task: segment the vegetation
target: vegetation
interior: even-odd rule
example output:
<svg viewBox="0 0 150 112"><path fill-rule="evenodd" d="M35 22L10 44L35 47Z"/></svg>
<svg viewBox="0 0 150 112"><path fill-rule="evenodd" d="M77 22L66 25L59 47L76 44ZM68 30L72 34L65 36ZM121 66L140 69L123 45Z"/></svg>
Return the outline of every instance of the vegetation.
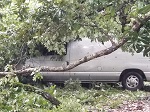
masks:
<svg viewBox="0 0 150 112"><path fill-rule="evenodd" d="M125 50L131 52L139 52L143 51L144 56L150 56L150 45L149 47L150 39L150 5L149 0L75 0L0 0L0 65L1 66L0 70L6 72L0 72L0 75L8 75L0 80L0 85L0 107L1 111L40 111L53 111L67 112L87 111L86 106L96 105L98 109L102 109L108 102L112 108L123 101L117 98L118 96L125 96L123 98L131 99L130 96L133 98L137 97L137 94L144 94L141 92L132 92L117 90L110 87L98 90L93 89L89 91L78 86L77 87L73 85L68 89L69 87L64 88L63 90L52 86L49 88L42 87L47 91L46 94L49 93L54 97L51 98L57 97L62 103L57 108L37 94L34 94L40 92L35 89L31 92L29 88L35 88L31 86L25 86L19 83L17 78L13 75L31 74L36 73L39 71L47 71L51 72L64 71L71 69L83 63L91 60L111 53L121 47ZM44 54L43 48L50 52L56 53L62 55L66 52L65 45L70 41L84 38L87 37L94 41L98 41L104 43L106 41L110 41L113 46L88 56L86 56L72 63L65 67L57 67L59 68L51 67L29 68L21 70L15 70L19 64L24 62L28 58ZM108 100L115 98L115 102ZM12 68L11 68L6 64L12 65ZM75 90L70 89L72 88L76 88ZM123 93L127 94L128 95L123 95Z"/></svg>
<svg viewBox="0 0 150 112"><path fill-rule="evenodd" d="M140 0L136 1L132 0L118 0L117 2L113 0L1 0L0 5L1 10L0 13L1 17L0 22L0 31L0 43L1 41L0 50L0 55L1 53L0 61L3 71L3 65L10 64L16 66L21 62L32 56L40 55L40 53L43 53L41 48L47 48L48 51L52 51L61 55L65 52L65 45L72 40L74 40L86 37L90 38L93 41L97 40L101 42L111 41L112 45L108 50L104 50L89 56L86 56L76 62L72 63L65 68L60 67L56 69L57 68L41 68L40 71L64 71L70 69L79 65L85 62L101 56L109 54L115 50L122 46L126 43L126 50L133 52L139 52L143 50L145 55L149 56L149 25L150 14L149 10L150 5L148 0ZM30 72L34 70L31 69L24 72ZM118 42L113 41L118 39Z"/></svg>
<svg viewBox="0 0 150 112"><path fill-rule="evenodd" d="M131 101L136 100L143 96L143 97L147 95L147 93L143 91L129 92L131 91L124 91L120 88L114 88L104 84L102 85L97 85L97 87L94 87L90 89L81 87L80 82L78 81L67 81L64 88L58 87L54 85L49 87L42 86L43 90L48 92L61 101L61 105L57 107L51 104L48 100L44 99L44 98L28 89L28 90L24 88L21 86L14 86L14 82L19 84L19 82L17 82L17 78L11 78L11 81L8 81L8 78L5 78L1 79L1 83L2 81L0 88L0 111L3 112L21 112L27 112L25 111L34 112L86 112L90 110L108 111L109 109L116 108L125 101Z"/></svg>

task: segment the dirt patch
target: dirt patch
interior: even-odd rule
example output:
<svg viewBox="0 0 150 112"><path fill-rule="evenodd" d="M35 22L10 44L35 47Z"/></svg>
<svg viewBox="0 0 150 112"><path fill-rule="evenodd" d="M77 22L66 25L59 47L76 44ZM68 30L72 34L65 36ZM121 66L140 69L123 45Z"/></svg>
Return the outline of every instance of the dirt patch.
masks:
<svg viewBox="0 0 150 112"><path fill-rule="evenodd" d="M128 102L126 101L122 103L124 104L122 104L116 109L112 109L107 112L150 112L150 102L148 101L143 100L139 100L137 101Z"/></svg>

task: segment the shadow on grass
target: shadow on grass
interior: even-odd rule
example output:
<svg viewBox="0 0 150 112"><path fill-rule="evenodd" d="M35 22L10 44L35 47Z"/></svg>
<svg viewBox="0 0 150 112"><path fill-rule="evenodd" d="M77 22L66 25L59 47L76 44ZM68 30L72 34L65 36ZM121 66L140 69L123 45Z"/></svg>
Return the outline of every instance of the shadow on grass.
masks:
<svg viewBox="0 0 150 112"><path fill-rule="evenodd" d="M150 85L145 85L143 89L143 91L148 92L150 92Z"/></svg>

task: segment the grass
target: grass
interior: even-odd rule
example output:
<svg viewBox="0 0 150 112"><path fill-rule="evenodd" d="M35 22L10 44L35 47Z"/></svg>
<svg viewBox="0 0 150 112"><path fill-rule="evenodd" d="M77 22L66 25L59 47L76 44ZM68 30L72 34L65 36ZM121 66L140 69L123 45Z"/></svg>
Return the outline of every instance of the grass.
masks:
<svg viewBox="0 0 150 112"><path fill-rule="evenodd" d="M74 112L78 111L73 109L77 108L79 109L78 112L85 112L91 109L96 109L99 111L105 111L112 108L117 108L118 106L126 101L131 101L136 100L140 97L146 96L147 94L147 92L143 91L136 91L132 92L130 91L124 90L121 88L115 87L111 87L107 85L99 86L101 87L94 89L96 88L87 89L89 88L84 88L80 86L78 85L80 84L75 84L73 88L73 84L70 85L68 84L67 83L66 87L59 89L61 88L56 88L56 92L57 91L55 95L62 103L62 104L66 104L67 106L62 108L66 108L71 107L71 111L66 111L69 112ZM66 103L67 101L67 105ZM57 111L59 111L58 109Z"/></svg>
<svg viewBox="0 0 150 112"><path fill-rule="evenodd" d="M61 105L57 108L50 103L41 96L33 92L25 91L23 88L19 87L13 87L1 84L0 89L0 112L10 112L8 111L25 112L27 111L32 112L89 112L89 110L92 112L95 110L99 112L108 112L108 110L113 108L117 108L120 106L119 105L123 104L128 101L134 101L141 97L149 96L149 83L146 83L147 90L143 91L135 91L133 92L125 90L119 87L111 87L110 85L104 84L98 84L94 85L90 88L88 88L82 87L79 81L67 81L64 87L60 87L53 85L48 87L42 86L44 85L38 86L43 88L44 89L59 100L60 102L61 100ZM2 80L5 81L5 79Z"/></svg>

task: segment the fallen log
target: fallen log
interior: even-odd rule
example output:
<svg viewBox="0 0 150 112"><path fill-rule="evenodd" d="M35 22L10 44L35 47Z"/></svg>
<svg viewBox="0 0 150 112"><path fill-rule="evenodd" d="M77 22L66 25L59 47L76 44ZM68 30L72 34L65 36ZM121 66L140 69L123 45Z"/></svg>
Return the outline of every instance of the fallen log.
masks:
<svg viewBox="0 0 150 112"><path fill-rule="evenodd" d="M127 39L123 38L118 44L113 45L110 47L105 49L92 54L87 56L85 56L82 58L72 63L71 63L65 67L62 66L58 67L53 67L43 66L35 68L29 68L18 70L11 72L0 72L0 76L4 76L9 74L10 75L15 75L13 74L20 75L29 74L37 70L40 72L60 72L67 71L76 67L79 65L94 59L102 56L107 55L113 52L122 46L127 42Z"/></svg>
<svg viewBox="0 0 150 112"><path fill-rule="evenodd" d="M58 106L62 103L61 102L47 92L41 89L31 85L19 83L20 82L15 82L11 84L13 87L20 87L27 91L36 93L36 94L40 95L51 103L56 106Z"/></svg>

